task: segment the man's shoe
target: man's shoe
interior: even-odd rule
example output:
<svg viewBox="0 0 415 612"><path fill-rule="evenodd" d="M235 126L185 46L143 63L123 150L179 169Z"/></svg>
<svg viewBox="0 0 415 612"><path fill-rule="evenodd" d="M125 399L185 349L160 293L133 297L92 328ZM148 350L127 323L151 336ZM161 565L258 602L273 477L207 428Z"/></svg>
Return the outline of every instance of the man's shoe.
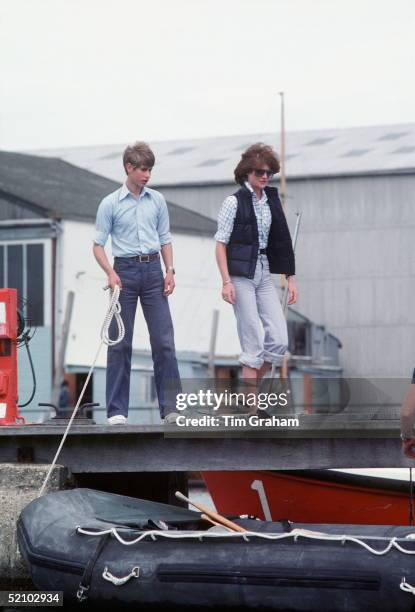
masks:
<svg viewBox="0 0 415 612"><path fill-rule="evenodd" d="M111 425L126 424L127 422L127 417L126 417L123 415L115 415L107 418L107 423Z"/></svg>
<svg viewBox="0 0 415 612"><path fill-rule="evenodd" d="M164 422L167 423L172 424L176 423L178 417L178 413L174 412L169 412L164 419Z"/></svg>

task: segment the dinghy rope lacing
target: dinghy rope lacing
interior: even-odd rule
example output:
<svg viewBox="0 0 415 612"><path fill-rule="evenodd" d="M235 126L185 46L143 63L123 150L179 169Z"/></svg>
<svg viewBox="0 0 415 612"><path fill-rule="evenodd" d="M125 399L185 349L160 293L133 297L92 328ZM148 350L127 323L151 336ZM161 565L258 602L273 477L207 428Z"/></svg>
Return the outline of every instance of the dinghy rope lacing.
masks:
<svg viewBox="0 0 415 612"><path fill-rule="evenodd" d="M119 302L120 289L119 285L115 285L114 289L110 291L109 306L102 325L100 335L101 340L97 351L74 409L52 463L50 467L40 490L38 497L42 496L45 490L47 484L55 466L69 431L80 405L98 358L103 345L112 346L117 344L122 341L125 335L125 329L123 321L121 317L121 306ZM112 340L109 335L110 324L114 318L117 328L117 336Z"/></svg>
<svg viewBox="0 0 415 612"><path fill-rule="evenodd" d="M126 583L132 578L139 578L140 568L136 565L127 576L117 578L119 577L114 576L110 571L109 573L108 567L105 567L103 572L102 577L116 586L120 586Z"/></svg>
<svg viewBox="0 0 415 612"><path fill-rule="evenodd" d="M128 546L132 545L149 538L155 541L159 538L176 539L198 539L202 541L206 539L218 538L243 539L249 543L249 538L256 538L268 540L274 540L293 539L296 543L299 537L318 540L339 542L343 545L347 543L355 543L366 549L369 553L379 556L385 555L394 548L402 553L410 555L415 555L415 549L409 550L402 547L398 542L396 537L357 536L330 534L322 532L316 532L300 528L294 529L290 532L281 534L257 532L252 531L238 532L225 532L220 533L216 532L196 531L190 533L184 532L173 532L150 530L142 533L136 538L132 540L125 540L118 532L116 528L97 531L88 530L78 526L76 532L84 535L100 537L107 534L111 534L114 537L122 544ZM368 540L384 540L388 541L388 545L383 549L375 549L366 542ZM407 538L413 540L415 535L411 534Z"/></svg>
<svg viewBox="0 0 415 612"><path fill-rule="evenodd" d="M401 590L405 592L410 593L413 595L415 595L415 587L414 587L407 582L405 577L402 577L400 585L399 585Z"/></svg>

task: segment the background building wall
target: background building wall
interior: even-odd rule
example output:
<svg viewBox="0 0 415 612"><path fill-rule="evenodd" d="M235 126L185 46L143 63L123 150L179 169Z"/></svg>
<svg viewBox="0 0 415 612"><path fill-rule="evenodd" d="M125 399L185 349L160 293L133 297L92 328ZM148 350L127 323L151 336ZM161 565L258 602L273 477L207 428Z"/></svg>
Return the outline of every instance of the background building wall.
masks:
<svg viewBox="0 0 415 612"><path fill-rule="evenodd" d="M295 225L295 212L302 212L302 218L297 250L297 275L300 297L296 308L315 322L323 322L342 342L341 363L347 376L409 377L415 361L415 313L413 306L415 299L415 250L413 246L415 219L415 174L379 175L368 176L332 177L288 180L287 191L287 214L291 232ZM235 192L235 184L224 185L188 186L162 188L166 198L215 218L225 195Z"/></svg>
<svg viewBox="0 0 415 612"><path fill-rule="evenodd" d="M294 181L290 184L288 206L303 213L301 232L298 244L298 278L301 294L299 305L301 312L313 319L324 323L343 342L342 363L347 375L385 377L409 377L415 358L415 316L413 306L415 295L415 255L413 247L415 199L415 175L401 175Z"/></svg>

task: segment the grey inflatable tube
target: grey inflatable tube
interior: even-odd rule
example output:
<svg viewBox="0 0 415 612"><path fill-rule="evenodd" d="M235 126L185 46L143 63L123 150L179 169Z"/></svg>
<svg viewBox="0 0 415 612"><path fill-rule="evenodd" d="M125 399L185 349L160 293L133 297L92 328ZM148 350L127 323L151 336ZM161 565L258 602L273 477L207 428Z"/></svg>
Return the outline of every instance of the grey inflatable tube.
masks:
<svg viewBox="0 0 415 612"><path fill-rule="evenodd" d="M21 513L17 527L19 548L29 568L36 589L63 591L65 605L83 601L90 605L145 606L145 610L161 607L273 609L302 611L413 610L415 599L413 594L400 588L403 578L415 587L415 553L415 540L411 539L413 528L400 526L334 525L295 524L239 519L235 521L251 533L246 537L232 536L221 528L212 528L195 512L186 509L88 489L76 489L48 494L30 503ZM287 535L295 529L304 529L325 534L350 536L340 541L331 541L326 538ZM376 555L358 542L363 542L375 551L384 550L392 540L407 553L394 546L384 555ZM264 539L267 534L286 535L283 539ZM129 546L120 541L137 541ZM350 541L353 535L359 541Z"/></svg>

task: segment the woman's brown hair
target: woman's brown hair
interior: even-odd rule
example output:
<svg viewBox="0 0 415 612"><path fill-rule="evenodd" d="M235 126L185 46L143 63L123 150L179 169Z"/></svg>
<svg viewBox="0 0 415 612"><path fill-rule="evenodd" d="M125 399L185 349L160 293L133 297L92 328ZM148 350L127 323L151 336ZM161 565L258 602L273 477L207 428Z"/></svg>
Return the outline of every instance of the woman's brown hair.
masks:
<svg viewBox="0 0 415 612"><path fill-rule="evenodd" d="M278 157L272 147L263 143L256 143L252 145L242 154L241 159L234 171L235 181L242 186L247 179L249 173L256 169L258 169L264 165L267 165L274 174L278 173L280 169L280 165Z"/></svg>

